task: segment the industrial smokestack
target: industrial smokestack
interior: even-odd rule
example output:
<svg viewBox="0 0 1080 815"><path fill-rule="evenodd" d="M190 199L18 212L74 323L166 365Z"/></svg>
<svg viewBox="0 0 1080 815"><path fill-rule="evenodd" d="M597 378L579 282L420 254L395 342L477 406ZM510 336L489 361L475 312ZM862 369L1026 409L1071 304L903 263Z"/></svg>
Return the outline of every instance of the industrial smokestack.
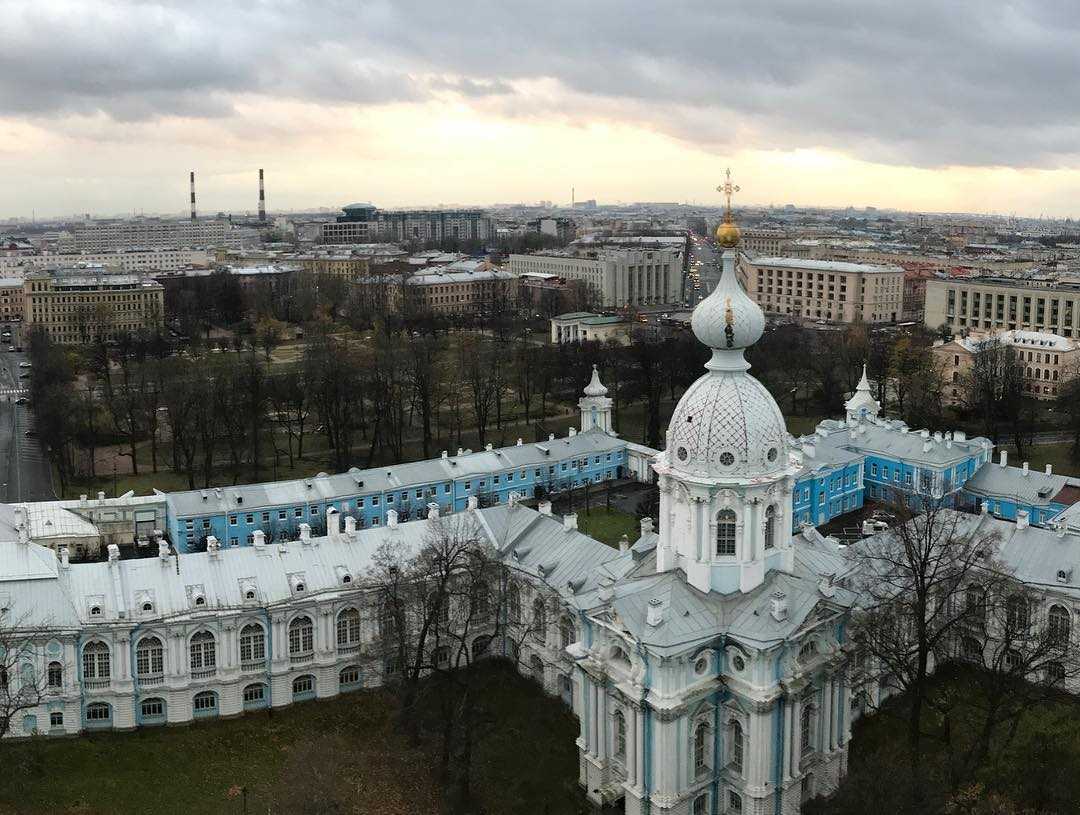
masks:
<svg viewBox="0 0 1080 815"><path fill-rule="evenodd" d="M191 220L196 221L196 210L195 187L195 176L194 171L190 171L190 200Z"/></svg>
<svg viewBox="0 0 1080 815"><path fill-rule="evenodd" d="M259 172L259 186L258 209L259 222L265 222L266 218L264 181L264 171L260 167Z"/></svg>

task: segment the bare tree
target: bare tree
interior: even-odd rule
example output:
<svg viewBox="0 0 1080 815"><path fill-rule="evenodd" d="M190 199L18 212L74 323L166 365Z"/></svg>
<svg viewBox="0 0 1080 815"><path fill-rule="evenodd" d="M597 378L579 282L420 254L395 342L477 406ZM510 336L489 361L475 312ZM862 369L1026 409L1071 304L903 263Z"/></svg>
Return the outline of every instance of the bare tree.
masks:
<svg viewBox="0 0 1080 815"><path fill-rule="evenodd" d="M24 626L26 618L0 622L0 738L10 733L18 717L36 708L45 700L51 684L62 684L64 671L62 663L48 663L44 675L40 669L40 652ZM54 674L58 665L59 675Z"/></svg>

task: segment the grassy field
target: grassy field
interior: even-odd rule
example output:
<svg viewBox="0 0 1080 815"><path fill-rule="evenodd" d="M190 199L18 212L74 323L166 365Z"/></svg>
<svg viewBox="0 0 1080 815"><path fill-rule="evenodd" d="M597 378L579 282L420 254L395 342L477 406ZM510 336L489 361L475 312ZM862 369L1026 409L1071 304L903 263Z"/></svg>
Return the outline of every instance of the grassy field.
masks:
<svg viewBox="0 0 1080 815"><path fill-rule="evenodd" d="M1034 445L1026 448L1026 459L1033 470L1041 471L1045 469L1046 464L1050 464L1054 473L1071 476L1080 476L1080 464L1071 458L1071 442L1060 442L1058 443ZM1008 451L1008 460L1010 465L1020 467L1024 459L1018 456L1014 447L1010 445L997 449L1004 449Z"/></svg>
<svg viewBox="0 0 1080 815"><path fill-rule="evenodd" d="M961 786L973 803L962 807L949 791L944 743L932 737L926 738L927 805L918 812L975 815L1044 815L1080 812L1080 709L1074 696L1064 696L1035 706L1021 720L1012 740L1000 736L993 744L990 760L974 779ZM904 736L906 724L906 698L901 696L889 701L880 712L862 718L853 728L848 774L836 795L827 801L818 800L804 809L805 815L898 815L914 811L909 796L908 755ZM969 739L979 703L979 693L963 671L936 676L933 690L965 700L957 720L962 727L953 734L954 743L963 744ZM935 734L940 723L928 711L923 719L927 733Z"/></svg>
<svg viewBox="0 0 1080 815"><path fill-rule="evenodd" d="M601 506L592 508L587 514L584 510L578 512L578 529L599 541L617 547L621 538L625 534L632 544L640 536L640 522L636 516L613 509L609 510Z"/></svg>
<svg viewBox="0 0 1080 815"><path fill-rule="evenodd" d="M439 796L432 770L438 745L426 731L415 745L395 731L395 699L384 691L357 692L334 700L304 703L272 713L249 714L230 721L56 740L42 738L0 745L4 781L0 782L0 813L26 815L69 813L81 815L242 815L244 802L241 788L246 788L248 814L438 813ZM481 806L488 815L537 813L576 815L590 811L577 785L576 719L560 702L544 695L537 686L505 667L492 663L484 668L475 732L474 787Z"/></svg>

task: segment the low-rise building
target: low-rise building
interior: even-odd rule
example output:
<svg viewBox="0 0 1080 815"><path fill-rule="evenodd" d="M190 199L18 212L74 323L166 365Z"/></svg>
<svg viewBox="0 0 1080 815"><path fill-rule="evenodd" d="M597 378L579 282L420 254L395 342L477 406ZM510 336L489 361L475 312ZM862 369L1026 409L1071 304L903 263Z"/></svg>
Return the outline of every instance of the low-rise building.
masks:
<svg viewBox="0 0 1080 815"><path fill-rule="evenodd" d="M551 343L556 344L589 341L603 342L613 340L629 345L633 323L615 315L604 315L588 312L571 312L551 318Z"/></svg>
<svg viewBox="0 0 1080 815"><path fill-rule="evenodd" d="M1043 332L1014 330L988 334L976 333L965 336L956 336L952 341L935 343L933 352L939 363L945 380L947 402L953 405L964 401L966 384L971 372L976 355L988 344L998 343L1015 350L1017 364L1023 372L1024 389L1036 398L1048 400L1057 399L1062 384L1077 374L1077 365L1080 360L1076 341L1062 336Z"/></svg>
<svg viewBox="0 0 1080 815"><path fill-rule="evenodd" d="M451 315L486 314L511 311L516 308L518 296L518 276L494 267L486 261L457 261L447 266L427 268L422 272L401 279L401 307L412 313L427 313Z"/></svg>
<svg viewBox="0 0 1080 815"><path fill-rule="evenodd" d="M780 257L764 257L748 258L743 256L741 264L746 291L766 312L791 316L813 321L883 323L900 321L903 312L904 270L899 267Z"/></svg>
<svg viewBox="0 0 1080 815"><path fill-rule="evenodd" d="M0 320L7 322L15 320L22 320L24 316L24 293L23 288L24 280L20 277L10 277L8 278L0 278Z"/></svg>

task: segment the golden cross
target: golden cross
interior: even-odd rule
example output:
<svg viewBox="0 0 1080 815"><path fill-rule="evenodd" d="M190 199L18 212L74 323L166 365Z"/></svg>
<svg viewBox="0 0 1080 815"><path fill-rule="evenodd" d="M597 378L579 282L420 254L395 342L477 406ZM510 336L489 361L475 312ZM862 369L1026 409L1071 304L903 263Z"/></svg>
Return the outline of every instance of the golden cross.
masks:
<svg viewBox="0 0 1080 815"><path fill-rule="evenodd" d="M725 195L726 201L726 211L728 216L730 216L731 210L731 196L740 191L740 186L732 184L731 177L731 171L729 167L725 171L725 182L715 189Z"/></svg>

